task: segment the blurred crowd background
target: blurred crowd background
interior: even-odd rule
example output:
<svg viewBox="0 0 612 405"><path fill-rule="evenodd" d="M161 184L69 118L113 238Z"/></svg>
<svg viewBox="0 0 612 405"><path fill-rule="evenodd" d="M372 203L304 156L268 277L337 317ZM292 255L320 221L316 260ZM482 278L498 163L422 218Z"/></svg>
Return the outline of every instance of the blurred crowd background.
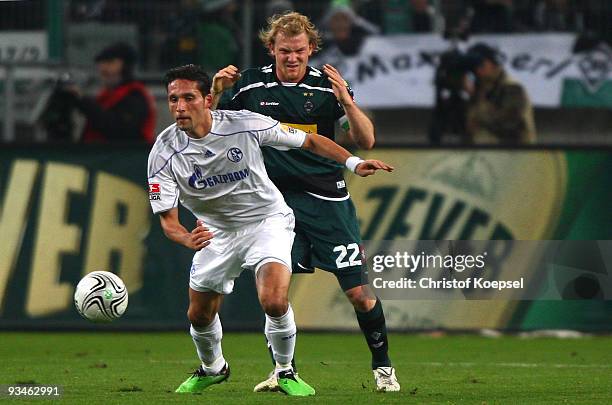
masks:
<svg viewBox="0 0 612 405"><path fill-rule="evenodd" d="M293 10L309 15L324 37L322 50L310 60L313 66L327 61L336 65L355 90L356 99L369 113L376 125L378 144L458 144L475 142L466 134L466 108L472 96L464 92L465 81L478 81L476 72L463 64L463 57L474 44L486 44L495 52L489 57L522 85L532 102L536 137L529 142L538 144L603 145L612 144L612 0L297 0L48 0L44 1L1 1L0 8L0 117L3 142L78 142L96 140L87 134L88 119L106 120L83 101L88 97L105 104L100 89L109 83L99 67L110 47L123 58L122 74L127 72L145 86L149 114L150 128L154 134L171 123L160 78L168 67L189 63L202 64L211 74L231 63L242 69L273 63L256 36L271 15ZM116 136L105 141L151 140L149 135L125 135L113 130ZM117 42L126 47L117 51ZM388 92L386 86L398 91Z"/></svg>

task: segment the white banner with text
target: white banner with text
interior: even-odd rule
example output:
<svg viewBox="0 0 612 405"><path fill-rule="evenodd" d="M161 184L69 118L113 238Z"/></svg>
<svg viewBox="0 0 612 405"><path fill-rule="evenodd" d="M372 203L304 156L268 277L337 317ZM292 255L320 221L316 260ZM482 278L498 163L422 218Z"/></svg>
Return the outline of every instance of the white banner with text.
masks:
<svg viewBox="0 0 612 405"><path fill-rule="evenodd" d="M451 48L451 42L435 34L416 35L373 36L366 39L359 53L352 57L346 57L331 48L315 58L313 65L329 63L337 67L354 90L357 102L364 108L431 107L434 102L434 74L441 54ZM518 34L514 35L475 35L467 42L461 42L458 48L464 51L476 43L483 42L499 50L505 69L512 77L524 85L534 105L541 107L556 107L561 105L561 96L565 79L577 79L591 92L597 92L605 82L612 79L612 50L606 46L600 46L588 52L573 53L572 49L576 38L574 34Z"/></svg>

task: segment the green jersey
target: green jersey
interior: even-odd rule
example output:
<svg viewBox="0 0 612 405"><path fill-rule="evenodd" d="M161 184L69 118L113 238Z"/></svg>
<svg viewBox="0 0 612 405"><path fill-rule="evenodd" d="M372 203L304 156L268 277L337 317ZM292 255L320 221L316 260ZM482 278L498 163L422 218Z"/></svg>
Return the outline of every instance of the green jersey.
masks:
<svg viewBox="0 0 612 405"><path fill-rule="evenodd" d="M334 140L335 124L337 120L342 125L346 123L345 113L335 96L327 76L320 70L308 66L305 77L298 83L281 83L275 74L275 64L262 67L245 70L236 84L222 95L218 108L236 110L245 109L269 116L289 126L311 133L317 133ZM305 191L320 197L336 199L346 199L348 194L343 176L343 166L304 150L298 149L287 151L280 151L264 146L263 151L267 174L281 191Z"/></svg>

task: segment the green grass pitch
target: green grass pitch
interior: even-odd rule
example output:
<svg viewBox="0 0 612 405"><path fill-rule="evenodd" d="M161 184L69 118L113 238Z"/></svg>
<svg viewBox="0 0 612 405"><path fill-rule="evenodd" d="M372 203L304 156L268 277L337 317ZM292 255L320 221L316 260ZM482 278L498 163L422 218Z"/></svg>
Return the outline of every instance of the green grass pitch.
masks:
<svg viewBox="0 0 612 405"><path fill-rule="evenodd" d="M564 340L546 338L524 339L513 337L489 338L474 336L448 336L436 338L407 334L392 334L390 338L392 359L402 386L402 392L381 394L373 391L374 386L369 364L369 353L359 334L325 334L303 333L299 334L297 356L300 375L317 389L317 396L309 398L289 398L279 393L252 393L253 386L267 375L271 367L262 334L227 333L224 337L224 353L232 368L232 376L228 382L212 387L200 395L180 395L172 392L198 364L195 351L188 333L86 333L0 332L0 384L31 383L62 385L65 392L60 403L67 404L205 404L266 404L283 403L356 404L612 404L612 337L592 337ZM14 403L46 403L42 400L16 399ZM0 402L9 402L5 396Z"/></svg>

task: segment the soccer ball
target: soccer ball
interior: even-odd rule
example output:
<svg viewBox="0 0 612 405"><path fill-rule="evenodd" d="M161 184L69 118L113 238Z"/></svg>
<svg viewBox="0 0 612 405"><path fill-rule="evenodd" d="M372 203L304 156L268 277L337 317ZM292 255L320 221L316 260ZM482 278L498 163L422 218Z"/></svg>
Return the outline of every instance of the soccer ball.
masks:
<svg viewBox="0 0 612 405"><path fill-rule="evenodd" d="M82 278L78 284L74 296L74 300L76 308L80 315L91 322L100 323L105 323L110 322L122 316L126 309L128 304L128 293L124 283L119 277L112 273L104 271L94 271Z"/></svg>

